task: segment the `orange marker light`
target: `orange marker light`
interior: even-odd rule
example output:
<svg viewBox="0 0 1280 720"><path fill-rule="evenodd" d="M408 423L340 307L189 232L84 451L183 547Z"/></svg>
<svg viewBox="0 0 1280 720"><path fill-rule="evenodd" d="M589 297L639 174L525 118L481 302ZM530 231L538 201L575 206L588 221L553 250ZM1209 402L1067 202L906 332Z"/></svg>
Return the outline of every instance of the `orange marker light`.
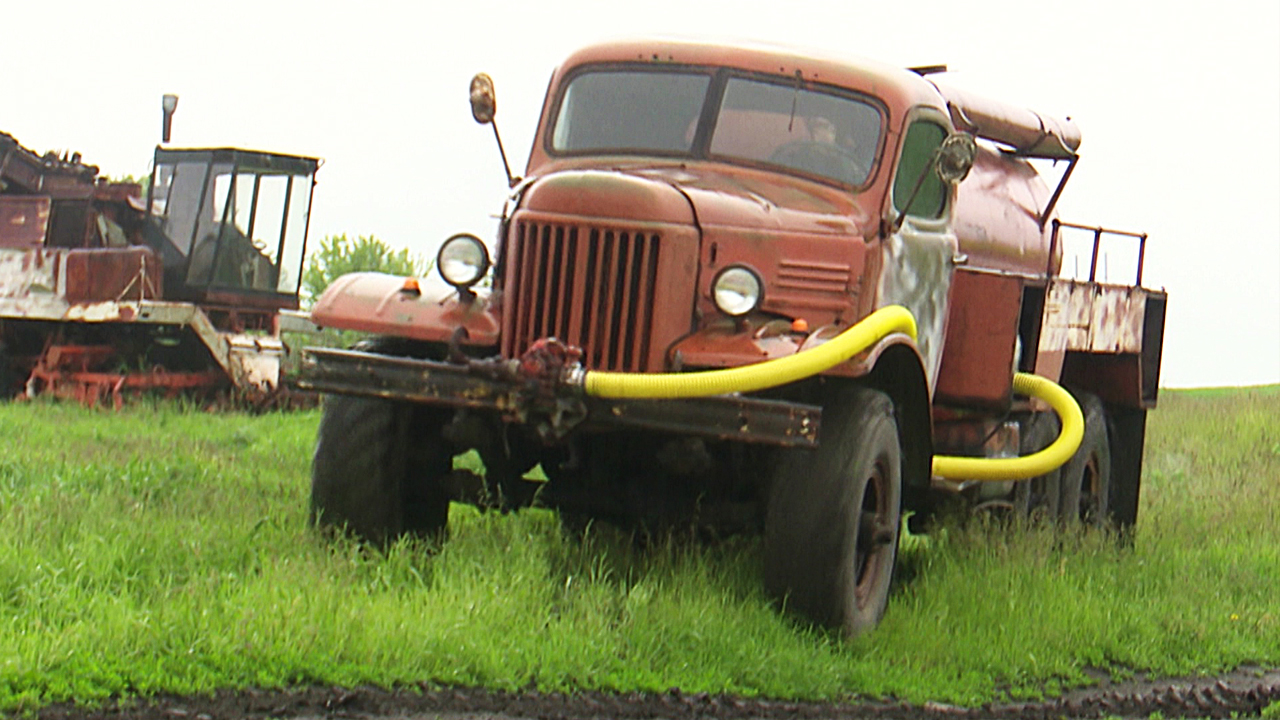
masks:
<svg viewBox="0 0 1280 720"><path fill-rule="evenodd" d="M809 332L809 326L806 320L802 318L797 318L792 321L791 328L792 332Z"/></svg>
<svg viewBox="0 0 1280 720"><path fill-rule="evenodd" d="M418 279L414 277L405 278L405 279L400 292L417 296L421 295L421 292Z"/></svg>

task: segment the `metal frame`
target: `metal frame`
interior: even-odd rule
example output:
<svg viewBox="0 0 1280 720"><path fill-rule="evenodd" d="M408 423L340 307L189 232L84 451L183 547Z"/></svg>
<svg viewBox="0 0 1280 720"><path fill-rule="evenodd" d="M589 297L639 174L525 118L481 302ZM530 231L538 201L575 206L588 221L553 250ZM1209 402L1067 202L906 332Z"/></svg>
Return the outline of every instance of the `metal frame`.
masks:
<svg viewBox="0 0 1280 720"><path fill-rule="evenodd" d="M1104 234L1135 238L1139 241L1137 266L1135 283L1136 287L1142 287L1142 280L1145 256L1145 246L1149 234L1111 229L1100 226L1092 226L1066 222L1054 218L1049 255L1049 264L1046 268L1045 277L1052 277L1052 264L1058 248L1060 229L1065 228L1084 230L1094 232L1088 283L1096 283L1096 272L1101 240Z"/></svg>
<svg viewBox="0 0 1280 720"><path fill-rule="evenodd" d="M557 385L554 400L549 404L531 392L530 382L507 376L504 366L464 365L346 350L309 348L302 350L303 375L297 384L300 389L498 412L511 421L528 421L536 415L559 437L577 429L628 427L790 447L816 447L822 409L817 406L739 396L690 398L677 401L600 399L583 395L579 387L562 383Z"/></svg>

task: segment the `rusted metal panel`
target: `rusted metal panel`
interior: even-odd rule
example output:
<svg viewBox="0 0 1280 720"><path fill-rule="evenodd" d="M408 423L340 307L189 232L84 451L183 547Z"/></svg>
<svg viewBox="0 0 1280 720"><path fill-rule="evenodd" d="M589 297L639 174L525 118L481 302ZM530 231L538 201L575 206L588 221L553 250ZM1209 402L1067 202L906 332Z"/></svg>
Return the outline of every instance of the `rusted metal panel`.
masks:
<svg viewBox="0 0 1280 720"><path fill-rule="evenodd" d="M455 292L436 294L405 292L404 278L384 274L363 272L345 275L335 281L317 301L311 312L312 319L319 327L333 327L438 342L449 342L459 326L467 332L461 339L463 345L491 347L498 343L499 319L487 294L480 294L470 302L461 302Z"/></svg>
<svg viewBox="0 0 1280 720"><path fill-rule="evenodd" d="M56 250L32 249L25 250L11 249L0 249L0 299L17 301L30 299L37 304L53 296L62 297L63 289L59 283L61 276L61 252Z"/></svg>
<svg viewBox="0 0 1280 720"><path fill-rule="evenodd" d="M242 334L227 334L223 336L228 348L228 359L231 369L231 378L235 386L243 391L268 393L274 390L279 382L280 368L284 353L283 343L276 337L260 335Z"/></svg>
<svg viewBox="0 0 1280 720"><path fill-rule="evenodd" d="M1023 279L1016 276L960 269L953 279L949 321L935 395L935 402L959 404L973 403L990 407L1007 407L1011 398L1011 383L1020 317Z"/></svg>
<svg viewBox="0 0 1280 720"><path fill-rule="evenodd" d="M102 303L157 298L162 292L162 270L158 260L148 247L132 247L123 249L31 250L0 249L0 316L64 319L86 312L73 310ZM109 312L118 320L121 313Z"/></svg>
<svg viewBox="0 0 1280 720"><path fill-rule="evenodd" d="M859 297L863 288L861 281L869 251L867 243L856 235L818 234L790 226L755 229L745 238L741 227L704 226L701 259L704 270L699 280L699 302L702 313L712 316L718 313L712 302L712 286L719 270L734 265L745 265L765 279L766 286L761 305L762 310L791 318L801 318L814 327L837 322L848 323L857 318ZM774 209L778 215L788 215L783 209Z"/></svg>
<svg viewBox="0 0 1280 720"><path fill-rule="evenodd" d="M1147 291L1142 288L1096 284L1067 280L1054 280L1050 284L1045 307L1045 319L1040 348L1041 352L1081 351L1103 353L1140 353L1142 348Z"/></svg>
<svg viewBox="0 0 1280 720"><path fill-rule="evenodd" d="M163 273L159 259L149 247L98 249L78 249L65 251L65 296L69 303L153 299L163 296Z"/></svg>
<svg viewBox="0 0 1280 720"><path fill-rule="evenodd" d="M27 383L27 395L49 394L93 406L109 400L117 410L122 406L124 395L133 392L156 390L173 395L195 389L211 389L226 383L226 375L220 371L169 371L159 367L137 372L124 373L105 369L118 363L119 349L111 345L51 345L46 349L33 369Z"/></svg>
<svg viewBox="0 0 1280 720"><path fill-rule="evenodd" d="M99 168L79 162L79 154L64 159L49 151L42 156L22 146L9 134L0 132L0 180L5 185L14 186L26 193L48 195L55 199L70 198L86 199L92 196L95 179Z"/></svg>
<svg viewBox="0 0 1280 720"><path fill-rule="evenodd" d="M13 196L0 196L0 247L22 249L40 248L44 243L50 215L50 199L42 196Z"/></svg>
<svg viewBox="0 0 1280 720"><path fill-rule="evenodd" d="M1019 455L1020 429L1018 423L990 417L964 417L936 420L934 426L934 449L937 454L952 454L979 457L1015 457Z"/></svg>
<svg viewBox="0 0 1280 720"><path fill-rule="evenodd" d="M680 339L673 347L673 363L678 368L719 368L754 363L787 356L798 352L805 335L791 333L779 328L760 328L754 333L740 331L729 322L704 329Z"/></svg>
<svg viewBox="0 0 1280 720"><path fill-rule="evenodd" d="M1038 221L1050 198L1049 190L1032 165L1023 159L1005 155L980 145L974 164L966 178L957 186L954 225L960 251L966 258L967 266L1035 275L1042 274L1047 268L1055 275L1061 263L1062 249L1057 246L1051 248L1051 231Z"/></svg>
<svg viewBox="0 0 1280 720"><path fill-rule="evenodd" d="M597 398L587 398L588 415L584 427L605 427L618 426L735 441L767 444L786 447L816 447L822 408L815 406L739 397L715 397L674 401L666 400L608 400Z"/></svg>
<svg viewBox="0 0 1280 720"><path fill-rule="evenodd" d="M1092 306L1088 351L1102 353L1139 353L1142 349L1143 332L1147 294L1140 288L1099 285Z"/></svg>
<svg viewBox="0 0 1280 720"><path fill-rule="evenodd" d="M1156 399L1163 334L1164 293L1143 288L1100 284L1069 280L1055 280L1050 283L1046 298L1044 323L1036 366L1036 373L1066 382L1098 395L1108 402L1135 407L1153 407Z"/></svg>
<svg viewBox="0 0 1280 720"><path fill-rule="evenodd" d="M1041 337L1040 353L1063 353L1070 349L1084 347L1087 341L1093 293L1089 285L1065 280L1051 282L1047 290Z"/></svg>
<svg viewBox="0 0 1280 720"><path fill-rule="evenodd" d="M1140 355L1134 354L1072 352L1067 355L1062 372L1063 380L1074 387L1086 389L1108 403L1129 406L1141 406L1142 369Z"/></svg>

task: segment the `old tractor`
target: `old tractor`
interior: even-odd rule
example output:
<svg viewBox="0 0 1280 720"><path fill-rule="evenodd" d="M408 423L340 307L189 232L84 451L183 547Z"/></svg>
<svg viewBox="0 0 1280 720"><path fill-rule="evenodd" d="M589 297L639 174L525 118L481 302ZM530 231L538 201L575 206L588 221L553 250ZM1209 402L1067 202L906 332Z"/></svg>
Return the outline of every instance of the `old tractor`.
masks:
<svg viewBox="0 0 1280 720"><path fill-rule="evenodd" d="M283 346L279 334L282 320L296 310L314 180L318 159L232 148L182 149L158 146L145 192L141 183L108 181L77 155L35 154L6 134L0 134L0 390L7 397L48 393L92 404L107 401L118 405L128 393L207 394L230 390L253 403L268 402L278 393Z"/></svg>

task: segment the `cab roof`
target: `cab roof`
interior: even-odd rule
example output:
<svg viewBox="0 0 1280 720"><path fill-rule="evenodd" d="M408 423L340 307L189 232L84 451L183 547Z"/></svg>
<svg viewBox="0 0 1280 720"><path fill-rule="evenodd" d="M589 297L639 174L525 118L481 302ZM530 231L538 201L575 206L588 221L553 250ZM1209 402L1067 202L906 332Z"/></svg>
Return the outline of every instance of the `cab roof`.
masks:
<svg viewBox="0 0 1280 720"><path fill-rule="evenodd" d="M557 77L580 65L610 63L643 63L727 67L758 73L792 77L798 75L804 82L821 83L860 91L879 98L889 106L891 120L916 105L930 105L946 113L947 103L934 85L910 70L864 58L754 41L704 41L674 37L625 38L598 43L580 49L568 57L556 72Z"/></svg>

